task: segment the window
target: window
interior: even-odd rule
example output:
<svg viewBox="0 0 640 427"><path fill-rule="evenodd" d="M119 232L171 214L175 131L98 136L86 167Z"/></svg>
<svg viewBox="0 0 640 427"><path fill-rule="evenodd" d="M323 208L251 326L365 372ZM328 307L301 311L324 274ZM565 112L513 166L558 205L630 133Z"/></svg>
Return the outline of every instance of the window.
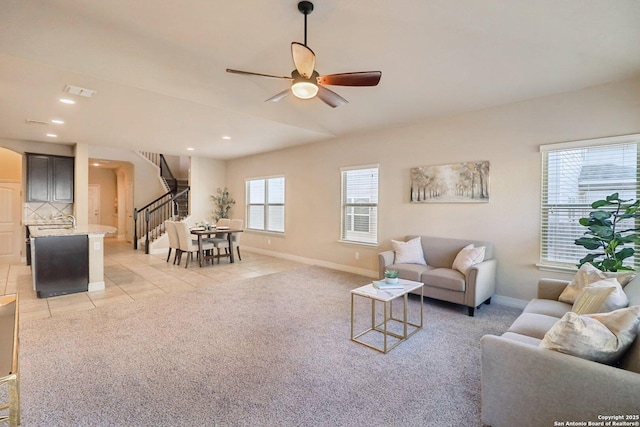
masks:
<svg viewBox="0 0 640 427"><path fill-rule="evenodd" d="M342 169L341 226L341 240L351 242L377 244L378 185L378 165L369 167Z"/></svg>
<svg viewBox="0 0 640 427"><path fill-rule="evenodd" d="M640 135L628 136L541 146L542 156L541 245L540 266L575 268L578 263L588 252L585 248L575 245L574 241L583 235L586 229L577 222L583 217L588 217L592 202L602 199L613 193L619 193L621 198L631 200L637 199L639 194L639 171L638 146L640 142ZM640 251L637 251L634 259L628 259L624 262L634 267L640 266ZM630 228L636 227L630 223Z"/></svg>
<svg viewBox="0 0 640 427"><path fill-rule="evenodd" d="M253 230L258 230L282 233L285 231L285 177L274 177L272 178L254 179L246 181L247 228Z"/></svg>

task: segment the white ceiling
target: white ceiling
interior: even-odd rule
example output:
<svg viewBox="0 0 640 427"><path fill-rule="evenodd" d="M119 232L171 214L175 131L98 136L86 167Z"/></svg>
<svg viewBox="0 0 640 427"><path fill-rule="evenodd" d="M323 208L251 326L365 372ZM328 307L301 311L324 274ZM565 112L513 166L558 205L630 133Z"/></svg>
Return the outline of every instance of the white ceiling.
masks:
<svg viewBox="0 0 640 427"><path fill-rule="evenodd" d="M382 70L382 82L376 87L329 87L350 102L334 110L317 99L303 101L290 96L277 103L263 101L288 87L288 81L228 74L226 67L277 75L289 75L293 67L290 50L291 41L304 42L304 17L297 9L297 0L39 0L2 0L0 7L0 138L65 143L77 142L153 151L177 155L192 155L228 159L276 149L510 103L633 77L640 74L640 0L316 0L314 12L308 17L308 44L316 54L316 68L321 74ZM97 90L97 95L90 99L80 98L74 107L58 103L66 84ZM26 119L46 121L59 117L67 121L63 126L27 124ZM55 141L45 136L48 131L59 134Z"/></svg>

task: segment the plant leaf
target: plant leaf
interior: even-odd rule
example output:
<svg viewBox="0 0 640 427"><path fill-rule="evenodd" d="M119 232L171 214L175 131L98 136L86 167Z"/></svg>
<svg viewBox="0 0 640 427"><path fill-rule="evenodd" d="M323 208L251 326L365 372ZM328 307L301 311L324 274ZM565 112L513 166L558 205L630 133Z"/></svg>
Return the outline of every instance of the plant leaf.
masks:
<svg viewBox="0 0 640 427"><path fill-rule="evenodd" d="M594 250L599 248L600 247L604 246L604 244L598 240L594 238L584 237L582 237L575 240L575 244L578 245L582 246L589 250Z"/></svg>
<svg viewBox="0 0 640 427"><path fill-rule="evenodd" d="M602 238L604 240L609 240L613 238L614 236L613 230L610 226L602 225L590 225L589 230L595 235Z"/></svg>
<svg viewBox="0 0 640 427"><path fill-rule="evenodd" d="M623 248L615 254L616 259L620 260L621 261L634 255L635 251L633 248Z"/></svg>

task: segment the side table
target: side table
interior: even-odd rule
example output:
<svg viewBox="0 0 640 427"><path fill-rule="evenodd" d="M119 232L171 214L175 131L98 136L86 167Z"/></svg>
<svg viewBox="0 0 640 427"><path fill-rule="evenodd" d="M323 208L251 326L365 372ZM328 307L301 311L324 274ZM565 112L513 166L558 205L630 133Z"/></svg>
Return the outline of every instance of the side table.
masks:
<svg viewBox="0 0 640 427"><path fill-rule="evenodd" d="M392 349L415 333L423 327L423 283L409 280L400 279L399 283L404 287L395 289L378 289L371 284L360 287L351 291L351 340L372 348L385 354ZM355 296L371 299L371 320L370 327L359 333L355 333ZM419 323L413 323L408 320L408 293L420 289L420 319ZM378 346L361 340L366 334L378 332L382 334L382 346ZM402 318L396 318L393 314L393 300L400 298L403 297L403 303ZM376 315L376 303L380 301L383 305L383 316L381 322L377 322ZM390 323L397 322L402 326L402 333L393 332L389 330ZM389 344L389 338L396 339L395 343ZM409 333L409 326L413 329Z"/></svg>

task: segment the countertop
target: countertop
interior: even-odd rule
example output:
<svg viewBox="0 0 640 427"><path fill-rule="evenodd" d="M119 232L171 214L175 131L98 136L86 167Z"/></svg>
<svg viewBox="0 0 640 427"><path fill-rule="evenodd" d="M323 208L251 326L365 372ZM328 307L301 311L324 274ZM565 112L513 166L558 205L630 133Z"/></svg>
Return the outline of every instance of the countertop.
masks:
<svg viewBox="0 0 640 427"><path fill-rule="evenodd" d="M51 224L47 225L30 225L29 228L30 237L35 238L39 237L58 236L83 235L102 235L114 233L118 230L110 226L89 224L84 226L77 226L75 229L68 225L64 224Z"/></svg>

